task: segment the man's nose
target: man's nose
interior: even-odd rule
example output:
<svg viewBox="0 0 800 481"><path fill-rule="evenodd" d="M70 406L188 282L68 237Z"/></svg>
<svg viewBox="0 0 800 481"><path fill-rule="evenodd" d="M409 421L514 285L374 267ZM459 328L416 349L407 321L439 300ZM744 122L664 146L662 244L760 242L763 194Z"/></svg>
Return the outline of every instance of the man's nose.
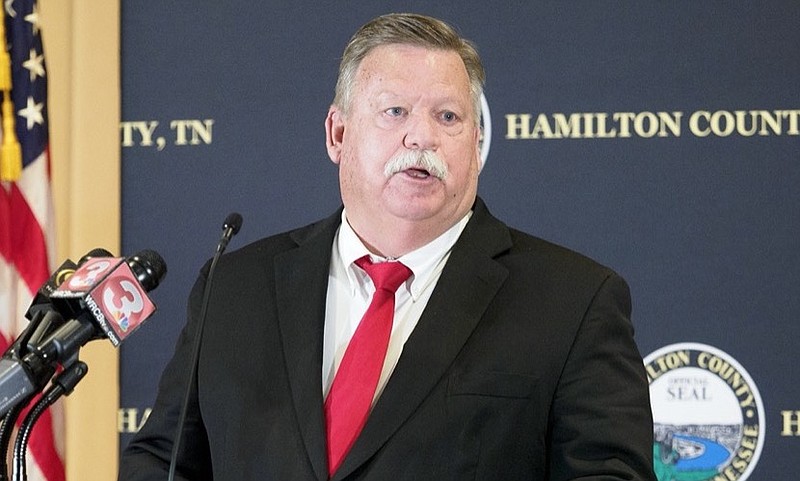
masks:
<svg viewBox="0 0 800 481"><path fill-rule="evenodd" d="M428 115L410 115L406 125L406 133L404 139L404 146L409 149L434 150L438 145L439 137L438 126L434 118Z"/></svg>

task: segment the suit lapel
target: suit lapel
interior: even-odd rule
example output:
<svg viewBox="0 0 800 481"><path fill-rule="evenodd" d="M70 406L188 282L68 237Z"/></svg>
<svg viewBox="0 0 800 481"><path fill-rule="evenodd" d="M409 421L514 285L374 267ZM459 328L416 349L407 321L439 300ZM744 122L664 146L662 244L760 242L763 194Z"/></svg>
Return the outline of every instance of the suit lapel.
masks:
<svg viewBox="0 0 800 481"><path fill-rule="evenodd" d="M319 223L296 232L293 236L299 247L278 255L275 261L276 293L279 322L291 392L302 437L316 476L320 480L328 479L321 377L322 351L327 287L332 241L339 223L341 211Z"/></svg>
<svg viewBox="0 0 800 481"><path fill-rule="evenodd" d="M444 375L477 325L486 309L507 276L506 268L493 260L494 255L510 247L510 238L507 227L489 214L482 202L478 199L471 219L455 246L432 295L414 331L404 346L400 359L379 400L376 404L364 429L333 479L342 479L371 457L414 412Z"/></svg>

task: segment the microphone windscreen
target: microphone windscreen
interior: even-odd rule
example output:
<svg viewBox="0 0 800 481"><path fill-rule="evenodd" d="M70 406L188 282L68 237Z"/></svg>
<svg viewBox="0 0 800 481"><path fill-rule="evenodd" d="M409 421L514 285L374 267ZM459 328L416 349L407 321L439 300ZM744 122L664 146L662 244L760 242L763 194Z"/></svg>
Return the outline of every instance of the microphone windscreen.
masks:
<svg viewBox="0 0 800 481"><path fill-rule="evenodd" d="M149 292L157 287L167 272L167 267L163 258L156 252L152 250L145 249L127 259L127 262L139 282L145 290Z"/></svg>
<svg viewBox="0 0 800 481"><path fill-rule="evenodd" d="M234 212L227 216L223 225L223 230L231 229L232 235L236 235L242 226L243 220L242 216L238 213Z"/></svg>

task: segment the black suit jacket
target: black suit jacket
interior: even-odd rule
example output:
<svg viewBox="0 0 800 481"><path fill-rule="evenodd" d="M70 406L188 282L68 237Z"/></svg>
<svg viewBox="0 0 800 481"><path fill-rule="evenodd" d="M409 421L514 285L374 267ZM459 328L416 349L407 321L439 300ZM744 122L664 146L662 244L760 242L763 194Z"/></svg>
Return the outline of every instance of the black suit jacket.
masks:
<svg viewBox="0 0 800 481"><path fill-rule="evenodd" d="M361 435L333 480L498 480L652 480L652 423L645 372L633 338L628 287L619 276L585 257L510 228L491 216L482 202L477 199L473 215L457 243L433 293ZM202 344L197 380L191 394L185 436L179 458L178 479L252 481L327 480L321 370L326 293L332 241L340 220L339 212L319 223L259 241L222 257L216 272ZM189 320L161 382L153 413L121 458L121 481L165 480L174 430L189 369L188 360L206 274L204 270L191 294Z"/></svg>

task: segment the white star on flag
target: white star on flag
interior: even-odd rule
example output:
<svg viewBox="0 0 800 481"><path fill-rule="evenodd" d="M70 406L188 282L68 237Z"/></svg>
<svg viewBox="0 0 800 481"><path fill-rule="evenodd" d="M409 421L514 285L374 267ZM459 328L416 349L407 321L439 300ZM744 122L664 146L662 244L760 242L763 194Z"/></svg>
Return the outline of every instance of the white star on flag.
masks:
<svg viewBox="0 0 800 481"><path fill-rule="evenodd" d="M42 110L45 104L35 102L32 96L27 97L27 106L17 112L19 115L27 120L27 129L31 130L35 124L43 125L44 121Z"/></svg>
<svg viewBox="0 0 800 481"><path fill-rule="evenodd" d="M32 25L33 34L38 36L39 30L39 24L38 5L34 4L32 13L25 16L24 19Z"/></svg>
<svg viewBox="0 0 800 481"><path fill-rule="evenodd" d="M32 83L35 80L37 76L44 78L45 74L44 64L43 66L44 59L44 55L37 55L36 49L31 49L29 59L23 62L23 66L30 71L30 79Z"/></svg>

